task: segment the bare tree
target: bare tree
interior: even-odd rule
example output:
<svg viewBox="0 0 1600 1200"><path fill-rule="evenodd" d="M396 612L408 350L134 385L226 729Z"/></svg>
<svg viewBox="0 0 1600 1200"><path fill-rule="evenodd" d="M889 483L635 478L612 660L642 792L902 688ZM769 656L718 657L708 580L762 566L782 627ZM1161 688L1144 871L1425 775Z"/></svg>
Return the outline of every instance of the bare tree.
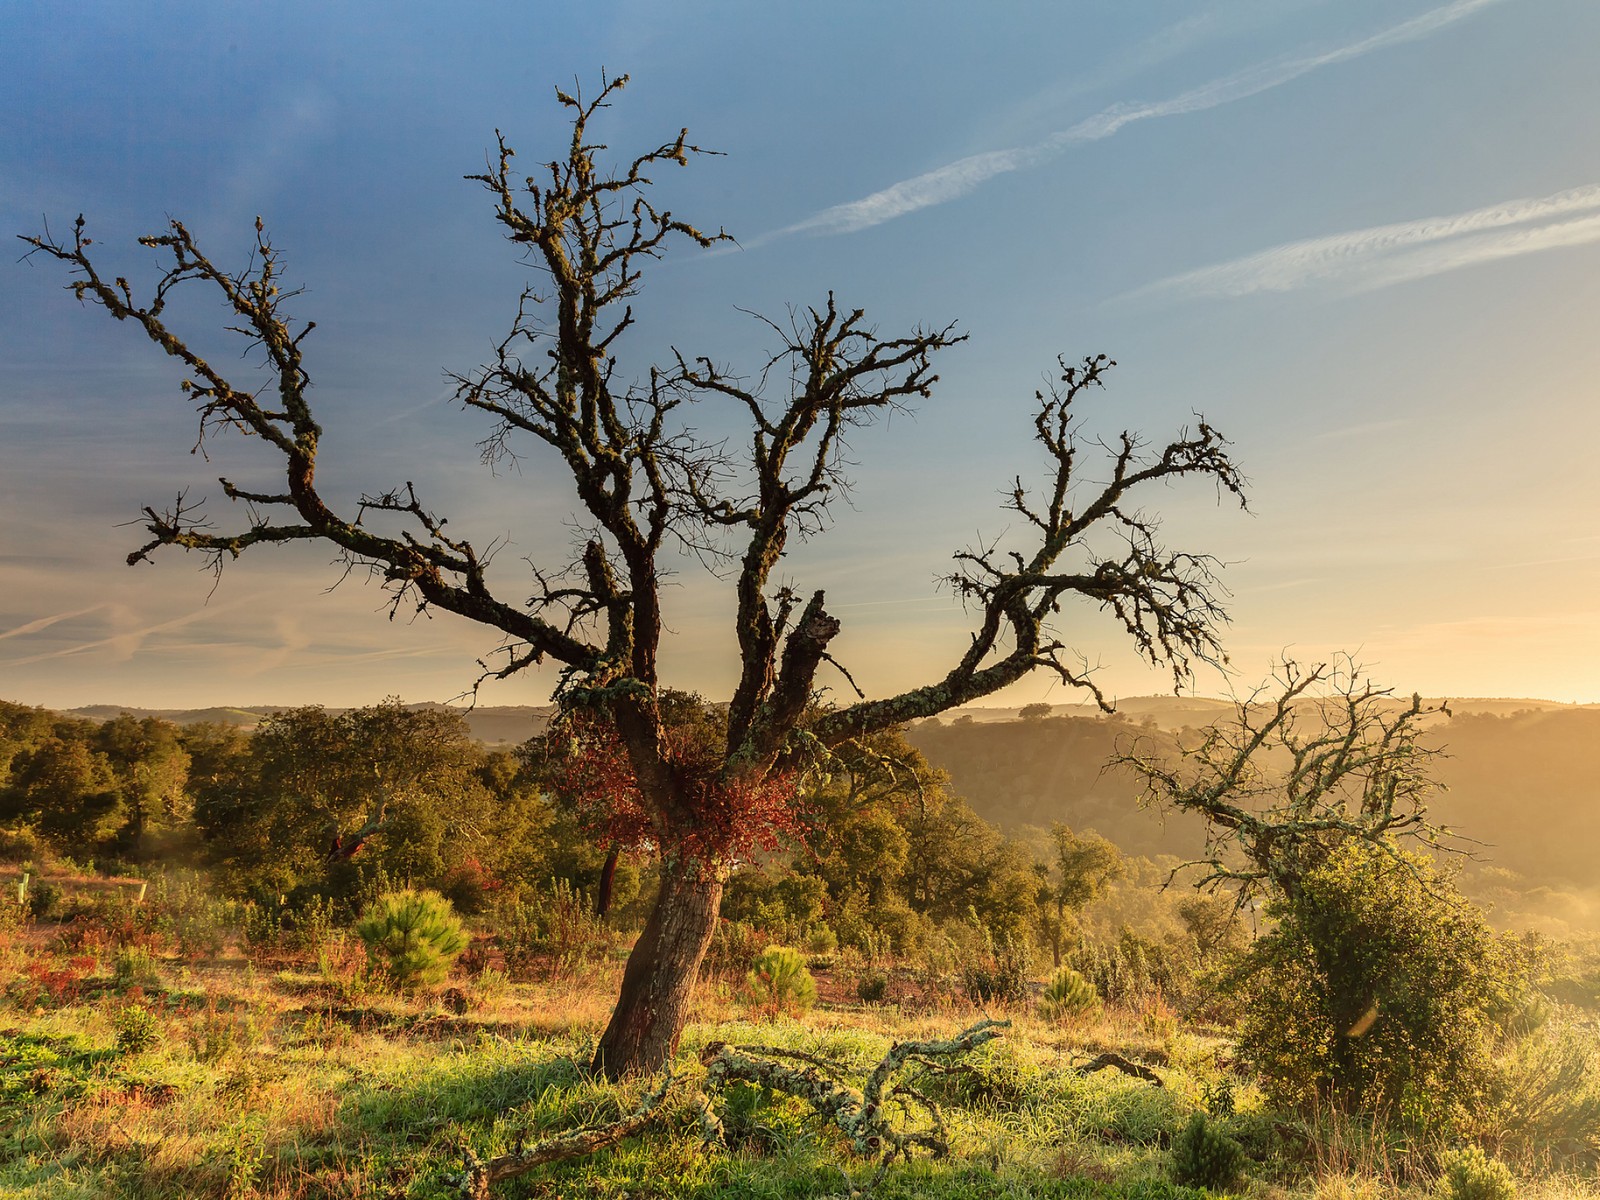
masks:
<svg viewBox="0 0 1600 1200"><path fill-rule="evenodd" d="M1121 751L1113 762L1142 776L1149 801L1202 816L1207 822L1206 857L1186 866L1202 868L1196 886L1234 889L1241 902L1264 890L1294 900L1301 880L1352 838L1388 847L1405 838L1433 849L1450 849L1452 835L1428 820L1428 800L1437 787L1429 767L1439 752L1418 741L1432 716L1449 714L1446 706L1425 704L1419 696L1397 699L1392 689L1379 688L1347 659L1305 667L1285 660L1271 681L1236 703L1234 720L1212 726L1174 758L1139 742Z"/></svg>
<svg viewBox="0 0 1600 1200"><path fill-rule="evenodd" d="M973 613L974 631L943 676L899 695L819 711L817 675L841 626L818 589L805 597L771 578L790 540L821 531L843 479L843 436L930 391L934 353L961 340L949 326L887 338L832 298L773 328L778 348L751 379L674 351L633 385L620 382L618 358L645 270L678 238L705 248L726 235L705 233L650 202L651 172L702 152L683 134L612 169L601 165L589 125L626 81L608 80L593 99L557 91L573 132L566 156L519 180L503 137L480 182L509 238L542 274L489 363L457 378L459 402L494 418L489 458L542 443L564 467L595 533L565 572L541 573L531 602L508 601L491 589L485 553L423 503L411 484L365 496L353 513L338 513L319 490L315 472L321 431L312 414L303 349L312 327L286 314L279 255L258 221L250 266L234 274L215 266L181 222L141 242L162 257L162 271L147 299L97 270L81 216L66 241L46 234L24 240L72 269L74 293L137 327L187 369L182 389L198 406L203 430L254 435L284 467L282 491L250 491L222 480L225 497L245 507L237 529L219 532L196 503L143 511L149 539L128 557L135 564L166 545L199 552L219 567L259 543L331 542L350 564L368 567L392 592L392 605L447 610L496 630L506 639L478 682L549 661L560 665L559 701L605 753L615 753L664 860L661 891L628 963L615 1013L599 1044L595 1063L609 1075L660 1066L676 1046L734 852L752 822L791 802L802 771L828 748L986 696L1039 668L1106 701L1054 628L1065 601L1078 596L1111 612L1145 657L1187 680L1193 661L1217 661L1223 612L1210 558L1162 550L1155 521L1132 506L1151 485L1197 475L1243 503L1242 481L1220 436L1203 421L1154 452L1129 433L1100 448L1098 479L1082 477L1074 405L1113 365L1104 355L1067 366L1039 397L1033 430L1049 466L1038 491L1015 479L1008 504L1032 540L1022 551L986 545L958 553L948 582ZM739 677L717 746L676 736L660 713L661 569L672 540L726 559L734 579ZM263 356L273 384L260 390L237 386L163 322L168 296L190 282L217 291L232 309L235 330ZM750 428L747 457L695 435L680 411L700 402L732 403ZM1089 545L1092 532L1114 534L1115 553Z"/></svg>

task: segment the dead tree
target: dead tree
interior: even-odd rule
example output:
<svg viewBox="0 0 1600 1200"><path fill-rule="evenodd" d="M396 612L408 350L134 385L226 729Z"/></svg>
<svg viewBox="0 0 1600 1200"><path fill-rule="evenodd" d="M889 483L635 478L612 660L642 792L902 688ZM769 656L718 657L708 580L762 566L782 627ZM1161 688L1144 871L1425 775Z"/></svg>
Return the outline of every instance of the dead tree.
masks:
<svg viewBox="0 0 1600 1200"><path fill-rule="evenodd" d="M933 355L961 340L949 325L883 338L861 313L828 301L772 328L779 345L766 367L748 379L676 350L628 383L618 364L645 269L679 238L704 248L719 240L651 203L652 172L702 152L683 134L609 169L589 125L626 81L608 80L594 99L557 92L572 121L565 156L520 179L503 136L485 172L468 177L486 188L507 238L543 275L540 291L528 290L491 362L457 378L459 402L492 418L488 458L540 448L565 471L594 534L565 572L539 573L531 603L489 578L489 554L425 504L410 483L366 495L353 511L337 512L315 478L321 432L309 402L306 338L314 327L288 316L279 256L258 219L253 257L243 271L219 268L180 221L141 242L163 260L149 294L99 272L81 216L68 237L26 237L34 252L67 264L76 296L135 326L184 367L183 391L198 407L203 435L229 431L253 437L284 469L281 489L253 491L222 480L223 494L245 512L237 529L217 530L196 501L143 510L148 539L128 557L134 564L171 545L204 555L217 567L262 543L325 542L390 588L392 607L450 611L498 632L502 648L483 662L480 683L550 661L560 667L558 698L627 781L665 867L654 908L628 962L620 997L595 1059L609 1076L661 1067L677 1042L735 847L757 826L790 809L797 779L821 750L984 697L1038 669L1106 701L1055 627L1065 602L1077 597L1111 613L1143 655L1185 681L1194 660L1216 661L1222 610L1212 559L1161 548L1156 523L1135 506L1153 486L1195 475L1242 502L1244 485L1218 433L1203 421L1155 451L1130 434L1096 445L1095 468L1080 471L1074 405L1113 365L1104 355L1067 366L1039 397L1033 428L1047 465L1041 489L1014 480L1008 505L1029 540L960 551L949 584L973 613L974 631L944 674L901 694L817 712L818 674L841 627L822 594L774 586L773 573L790 540L822 531L844 478L843 436L930 392ZM725 559L734 577L739 678L716 746L672 735L658 709L662 558L676 542ZM168 296L192 283L220 294L271 377L267 388L238 385L165 322ZM697 436L683 418L694 403L731 403L750 428L747 456Z"/></svg>
<svg viewBox="0 0 1600 1200"><path fill-rule="evenodd" d="M1206 856L1185 866L1201 868L1197 887L1233 889L1241 903L1261 892L1294 899L1300 882L1345 842L1356 838L1386 848L1405 838L1433 849L1451 849L1454 836L1428 820L1428 799L1437 788L1429 766L1439 752L1418 741L1431 717L1449 714L1444 704L1426 705L1418 695L1398 700L1392 690L1378 687L1347 659L1305 667L1285 660L1273 680L1237 703L1234 720L1216 723L1174 758L1139 743L1121 750L1114 762L1142 776L1149 802L1201 815L1207 823Z"/></svg>

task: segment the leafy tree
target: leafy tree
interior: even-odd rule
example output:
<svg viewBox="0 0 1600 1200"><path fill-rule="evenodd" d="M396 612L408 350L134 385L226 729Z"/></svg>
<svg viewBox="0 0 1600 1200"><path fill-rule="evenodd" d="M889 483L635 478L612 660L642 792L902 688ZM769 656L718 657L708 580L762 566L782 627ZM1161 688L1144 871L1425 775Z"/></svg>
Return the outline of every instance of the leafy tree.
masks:
<svg viewBox="0 0 1600 1200"><path fill-rule="evenodd" d="M1058 821L1052 827L1051 840L1054 853L1053 878L1047 880L1040 894L1043 933L1052 951L1055 968L1061 968L1066 953L1077 943L1079 935L1079 915L1085 907L1103 894L1110 883L1125 872L1123 855L1110 841L1093 833L1079 834Z"/></svg>
<svg viewBox="0 0 1600 1200"><path fill-rule="evenodd" d="M1052 711L1053 706L1044 702L1035 702L1023 706L1019 711L1019 719L1026 721L1041 721L1049 716Z"/></svg>
<svg viewBox="0 0 1600 1200"><path fill-rule="evenodd" d="M195 502L145 510L147 537L130 562L175 545L221 564L261 544L325 541L390 587L393 606L446 610L487 626L502 642L483 677L503 677L547 660L560 666L559 698L598 759L618 766L619 804L638 813L664 858L657 902L629 959L615 1012L595 1051L607 1075L660 1066L674 1049L716 920L723 883L741 848L791 809L783 802L822 750L985 697L1039 668L1094 692L1053 620L1076 597L1106 610L1147 658L1186 679L1192 659L1214 660L1221 612L1209 559L1165 550L1139 501L1152 486L1192 475L1238 497L1243 485L1220 435L1203 421L1154 452L1129 432L1107 442L1109 461L1080 471L1075 405L1113 365L1102 355L1068 366L1038 399L1032 431L1046 461L1041 488L1014 479L1007 502L1025 535L957 553L948 583L974 614L974 633L922 687L817 714L811 702L841 626L820 589L804 595L772 579L791 540L821 532L845 479L844 437L932 390L934 355L960 341L950 325L881 337L862 312L827 301L771 328L779 348L751 381L675 349L653 365L622 361L644 272L675 241L706 247L719 240L651 202L653 172L701 153L683 134L608 169L589 126L626 80L607 81L594 98L557 92L573 123L568 151L534 178L513 174L513 151L502 138L481 183L509 240L541 273L489 364L457 376L459 402L491 417L490 458L540 445L565 470L592 534L565 573L539 572L534 596L490 576L490 555L426 505L410 483L370 493L350 512L322 490L316 471L321 430L312 411L305 341L313 326L290 319L281 258L258 219L252 265L234 274L217 267L182 221L142 241L164 264L147 300L122 279L101 274L81 216L65 241L46 233L25 241L72 269L71 290L141 332L185 368L182 390L198 405L203 430L249 434L283 468L282 486L260 491L222 481L224 496L247 507L239 527L219 530ZM738 677L717 739L675 737L661 711L662 576L670 546L682 543L728 565L733 580ZM169 324L168 299L193 282L217 293L271 375L270 386L238 385ZM725 441L697 435L687 412L699 401L726 404L748 424L748 455L734 457Z"/></svg>
<svg viewBox="0 0 1600 1200"><path fill-rule="evenodd" d="M1196 894L1181 899L1175 907L1176 914L1202 960L1221 953L1230 953L1242 947L1245 940L1245 933L1237 904L1227 896Z"/></svg>
<svg viewBox="0 0 1600 1200"><path fill-rule="evenodd" d="M1252 947L1247 1006L1239 1027L1240 1052L1264 1078L1273 1097L1281 1103L1306 1106L1321 1102L1444 1127L1465 1115L1487 1080L1492 1051L1527 984L1526 969L1510 939L1495 935L1484 918L1425 857L1350 838L1302 877L1292 895L1282 895L1268 907L1278 924Z"/></svg>
<svg viewBox="0 0 1600 1200"><path fill-rule="evenodd" d="M151 717L137 718L125 713L101 726L97 740L111 766L121 793L126 819L117 839L125 849L138 850L147 833L159 829L173 829L184 825L189 815L189 797L186 789L190 760L176 725Z"/></svg>
<svg viewBox="0 0 1600 1200"><path fill-rule="evenodd" d="M0 816L36 827L55 849L64 853L93 852L112 843L127 821L126 807L110 761L79 732L67 725L13 759L11 782L0 799Z"/></svg>
<svg viewBox="0 0 1600 1200"><path fill-rule="evenodd" d="M1275 696L1260 691L1238 705L1236 720L1203 732L1175 764L1131 750L1120 759L1143 775L1154 799L1205 816L1210 831L1202 885L1230 885L1239 900L1264 892L1277 926L1257 942L1244 969L1251 995L1239 1033L1241 1050L1263 1075L1278 1101L1294 1104L1332 1103L1410 1120L1450 1122L1483 1083L1490 1050L1526 983L1526 971L1510 947L1430 860L1400 844L1403 837L1429 850L1449 849L1446 834L1427 819L1433 753L1418 743L1422 722L1433 711L1416 696L1401 703L1343 662L1304 669L1285 662Z"/></svg>
<svg viewBox="0 0 1600 1200"><path fill-rule="evenodd" d="M9 783L13 764L20 754L40 744L53 733L56 718L45 709L0 701L0 789Z"/></svg>
<svg viewBox="0 0 1600 1200"><path fill-rule="evenodd" d="M240 892L285 892L303 884L349 897L360 892L369 875L433 885L468 859L495 860L496 837L507 829L507 815L484 779L485 756L457 712L433 708L412 710L394 700L334 715L317 706L290 710L269 717L249 740L243 755L225 742L216 748L221 781L205 781L194 816L229 887Z"/></svg>

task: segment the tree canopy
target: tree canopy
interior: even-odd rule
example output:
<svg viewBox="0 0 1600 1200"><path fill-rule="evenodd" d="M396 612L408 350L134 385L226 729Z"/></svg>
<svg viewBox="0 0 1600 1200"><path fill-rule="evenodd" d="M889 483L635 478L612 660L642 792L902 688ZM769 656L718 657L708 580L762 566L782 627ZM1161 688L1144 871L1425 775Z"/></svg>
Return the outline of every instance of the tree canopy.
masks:
<svg viewBox="0 0 1600 1200"><path fill-rule="evenodd" d="M155 282L143 290L102 272L81 215L64 241L47 232L24 240L71 270L73 293L136 328L183 367L182 391L198 409L202 438L227 432L253 438L281 472L282 483L262 490L219 481L243 518L224 530L197 500L144 509L145 541L128 555L135 564L170 546L203 554L216 568L261 544L330 543L348 566L368 571L389 589L391 612L445 610L486 626L502 640L482 661L479 682L550 661L560 669L557 693L581 737L612 746L651 841L669 861L655 910L630 959L617 1009L595 1058L609 1074L661 1064L675 1045L727 874L750 833L833 748L997 692L1038 669L1104 700L1061 625L1074 598L1106 611L1143 656L1185 682L1195 662L1218 661L1224 609L1210 558L1162 546L1157 519L1137 506L1155 485L1193 477L1242 502L1245 486L1224 439L1204 420L1153 446L1129 431L1098 443L1079 436L1078 408L1115 364L1103 353L1059 365L1035 398L1032 433L1045 465L1039 480L1014 475L1004 505L1023 536L957 550L945 582L972 614L971 636L918 687L829 708L817 706L818 676L842 627L819 587L806 592L773 577L791 541L823 532L846 476L845 436L932 392L935 356L964 339L947 323L889 336L833 296L767 326L776 345L764 363L742 375L700 352L670 348L643 369L621 366L646 272L675 243L705 248L726 237L687 222L651 198L656 172L704 153L682 132L632 157L612 158L590 129L627 80L606 79L593 97L558 90L572 132L563 155L525 176L514 171L515 150L499 135L486 170L468 177L482 186L510 245L538 272L488 363L453 375L459 404L490 419L484 454L491 462L540 450L580 501L587 529L570 563L535 567L532 597L491 577L492 543L475 542L406 483L380 486L343 511L316 475L323 431L313 412L307 340L316 324L292 316L283 258L258 217L250 264L235 273L220 268L181 220L140 241L158 260ZM737 680L714 738L688 737L667 722L661 704L663 553L673 543L696 550L732 577ZM220 297L270 384L241 383L169 322L168 300L193 284ZM746 424L744 449L696 432L695 409L725 405Z"/></svg>

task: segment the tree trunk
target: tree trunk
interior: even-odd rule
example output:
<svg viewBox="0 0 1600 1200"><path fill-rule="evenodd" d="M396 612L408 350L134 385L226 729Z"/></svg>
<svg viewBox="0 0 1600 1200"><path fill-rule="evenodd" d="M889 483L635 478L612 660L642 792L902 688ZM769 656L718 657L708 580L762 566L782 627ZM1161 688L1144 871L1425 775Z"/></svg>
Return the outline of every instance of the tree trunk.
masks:
<svg viewBox="0 0 1600 1200"><path fill-rule="evenodd" d="M648 921L628 959L616 1008L598 1045L591 1069L614 1081L630 1073L658 1071L672 1057L687 1019L699 968L715 930L723 887L721 873L704 873L667 862L663 867L661 888Z"/></svg>
<svg viewBox="0 0 1600 1200"><path fill-rule="evenodd" d="M608 914L614 887L614 878L620 854L619 850L613 846L609 851L604 863L599 882L597 895L594 904L594 912L597 917L603 918Z"/></svg>

